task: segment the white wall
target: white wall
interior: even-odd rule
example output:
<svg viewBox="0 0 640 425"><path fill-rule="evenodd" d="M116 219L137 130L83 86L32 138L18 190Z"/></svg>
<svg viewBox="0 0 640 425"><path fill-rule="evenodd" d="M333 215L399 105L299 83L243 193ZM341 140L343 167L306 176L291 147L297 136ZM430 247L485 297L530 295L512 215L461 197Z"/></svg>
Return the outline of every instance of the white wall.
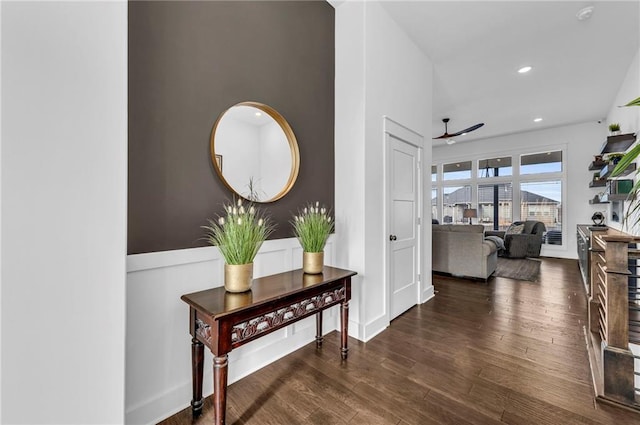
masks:
<svg viewBox="0 0 640 425"><path fill-rule="evenodd" d="M2 321L2 424L116 424L124 421L124 374L127 133L127 2L58 3L2 2L2 156L1 160L2 250Z"/></svg>
<svg viewBox="0 0 640 425"><path fill-rule="evenodd" d="M607 123L619 123L621 128L622 133L640 133L640 107L635 106L621 108L620 105L624 105L640 96L640 50L632 62L623 81L607 116ZM637 235L640 234L640 228L631 224L637 220L632 217L628 222L622 223L610 223L612 227ZM625 214L629 206L629 202L624 202ZM608 210L608 217L611 217L611 204Z"/></svg>
<svg viewBox="0 0 640 425"><path fill-rule="evenodd" d="M127 259L126 398L126 424L154 424L189 406L192 397L191 376L191 338L189 334L188 306L179 299L181 295L215 287L222 286L224 261L216 247L199 248L131 255ZM313 341L315 336L315 317L310 317L234 350L229 355L229 384L234 382L289 353ZM302 250L296 238L265 241L254 263L254 278L296 269L302 267ZM212 358L209 350L205 348L204 396L212 395ZM326 334L338 328L338 307L333 307L323 315L323 329ZM325 264L334 265L334 241L331 235L325 248Z"/></svg>
<svg viewBox="0 0 640 425"><path fill-rule="evenodd" d="M346 2L336 6L336 202L338 264L359 272L358 284L354 291L355 307L350 313L357 326L350 326L350 333L366 341L389 325L388 301L386 297L384 252L387 244L385 208L384 175L385 151L383 121L385 116L421 135L431 135L431 89L432 67L429 60L376 2ZM422 259L423 270L430 270L431 258L430 231L424 232ZM426 293L432 292L430 273L423 273L423 285ZM431 164L430 142L423 149L423 162ZM430 182L425 175L424 193L430 193Z"/></svg>
<svg viewBox="0 0 640 425"><path fill-rule="evenodd" d="M364 223L365 211L364 207L365 179L364 167L365 161L364 126L365 104L364 77L364 2L346 2L336 7L335 18L335 201L335 215L336 265L360 273L352 279L352 298L349 315L349 334L357 337L363 332L360 328L363 297L362 292L364 273L364 261L366 248L364 244Z"/></svg>
<svg viewBox="0 0 640 425"><path fill-rule="evenodd" d="M439 146L433 149L433 163L452 162L465 159L491 158L495 155L504 155L540 151L550 148L566 147L565 163L567 184L563 187L565 203L564 220L565 235L567 243L560 247L555 245L544 245L542 255L563 258L577 258L576 224L591 224L591 216L596 211L605 211L606 205L591 205L588 201L604 188L588 188L594 172L588 170L588 165L594 159L606 137L607 131L605 123L589 122L585 123L515 134L489 139Z"/></svg>
<svg viewBox="0 0 640 425"><path fill-rule="evenodd" d="M640 49L636 54L628 70L625 78L621 84L618 92L607 116L607 124L616 122L620 124L621 133L640 133L640 107L629 107L621 108L620 105L624 105L640 96Z"/></svg>
<svg viewBox="0 0 640 425"><path fill-rule="evenodd" d="M2 305L2 272L1 274L2 266L2 247L3 243L2 238L2 185L2 147L2 104L5 102L0 102L0 308ZM2 315L0 312L0 382L3 382L2 375L2 366L3 362L2 355L2 319ZM0 53L0 99L2 99L2 56ZM0 3L0 47L2 44L2 3ZM2 385L0 384L0 423L2 423L2 399L3 401L2 392Z"/></svg>

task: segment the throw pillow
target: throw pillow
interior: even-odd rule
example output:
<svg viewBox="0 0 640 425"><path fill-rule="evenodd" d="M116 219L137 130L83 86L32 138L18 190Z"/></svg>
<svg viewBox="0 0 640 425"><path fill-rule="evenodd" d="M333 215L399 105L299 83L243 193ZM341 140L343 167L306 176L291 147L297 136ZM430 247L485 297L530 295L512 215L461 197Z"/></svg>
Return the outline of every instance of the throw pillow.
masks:
<svg viewBox="0 0 640 425"><path fill-rule="evenodd" d="M523 233L524 229L524 223L520 224L513 224L507 229L506 234L519 234Z"/></svg>

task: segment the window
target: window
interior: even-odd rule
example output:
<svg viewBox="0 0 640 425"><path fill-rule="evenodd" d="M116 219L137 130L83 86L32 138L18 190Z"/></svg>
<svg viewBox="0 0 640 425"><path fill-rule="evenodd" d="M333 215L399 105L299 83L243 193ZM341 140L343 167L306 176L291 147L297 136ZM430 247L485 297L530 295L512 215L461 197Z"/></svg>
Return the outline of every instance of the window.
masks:
<svg viewBox="0 0 640 425"><path fill-rule="evenodd" d="M479 223L484 225L489 230L493 229L498 230L506 230L512 222L513 200L513 192L511 183L499 183L501 184L478 185L478 217Z"/></svg>
<svg viewBox="0 0 640 425"><path fill-rule="evenodd" d="M547 173L562 172L562 151L553 151L551 152L537 153L533 154L521 155L520 160L520 175L534 174Z"/></svg>
<svg viewBox="0 0 640 425"><path fill-rule="evenodd" d="M443 209L442 222L449 224L453 223L456 224L463 224L463 211L471 206L471 185L464 185L466 186L448 187L443 187Z"/></svg>
<svg viewBox="0 0 640 425"><path fill-rule="evenodd" d="M437 218L441 223L456 224L468 224L468 219L463 217L464 209L473 208L477 210L477 222L485 226L485 230L506 230L513 222L530 220L543 222L546 228L543 238L547 250L563 244L566 248L567 234L562 225L563 210L562 201L565 196L563 189L567 179L565 166L566 152L562 146L544 150L535 147L531 150L516 153L490 152L481 153L467 161L456 158L440 162L434 160L432 167L432 216Z"/></svg>
<svg viewBox="0 0 640 425"><path fill-rule="evenodd" d="M462 162L452 163L443 165L443 180L450 180L471 179L471 171L472 161L464 161Z"/></svg>
<svg viewBox="0 0 640 425"><path fill-rule="evenodd" d="M438 219L437 198L438 193L438 189L436 188L432 188L431 193L431 209L432 219Z"/></svg>
<svg viewBox="0 0 640 425"><path fill-rule="evenodd" d="M543 243L554 245L562 245L562 181L558 180L541 181L521 183L520 197L521 201L520 210L521 220L534 220L543 222L546 228L546 231L543 238Z"/></svg>
<svg viewBox="0 0 640 425"><path fill-rule="evenodd" d="M485 178L503 176L512 176L512 161L511 157L497 157L499 158L483 159L478 161L478 178Z"/></svg>

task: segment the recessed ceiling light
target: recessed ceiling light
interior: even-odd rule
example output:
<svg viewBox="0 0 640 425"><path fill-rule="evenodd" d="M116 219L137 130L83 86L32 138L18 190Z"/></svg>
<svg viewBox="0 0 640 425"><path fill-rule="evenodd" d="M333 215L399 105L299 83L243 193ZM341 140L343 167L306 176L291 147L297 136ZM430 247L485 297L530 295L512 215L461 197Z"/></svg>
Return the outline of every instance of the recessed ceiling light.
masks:
<svg viewBox="0 0 640 425"><path fill-rule="evenodd" d="M449 145L454 144L457 142L453 139L447 139L446 142Z"/></svg>
<svg viewBox="0 0 640 425"><path fill-rule="evenodd" d="M528 72L532 70L532 67L530 66L525 66L518 69L518 73L519 73L523 74Z"/></svg>
<svg viewBox="0 0 640 425"><path fill-rule="evenodd" d="M537 122L541 122L542 120L542 118L538 118L540 117L536 118L532 121Z"/></svg>
<svg viewBox="0 0 640 425"><path fill-rule="evenodd" d="M592 15L593 14L594 6L589 6L579 10L576 14L576 18L580 21L588 20Z"/></svg>
<svg viewBox="0 0 640 425"><path fill-rule="evenodd" d="M258 117L262 116L262 113L260 112L255 112L255 116Z"/></svg>

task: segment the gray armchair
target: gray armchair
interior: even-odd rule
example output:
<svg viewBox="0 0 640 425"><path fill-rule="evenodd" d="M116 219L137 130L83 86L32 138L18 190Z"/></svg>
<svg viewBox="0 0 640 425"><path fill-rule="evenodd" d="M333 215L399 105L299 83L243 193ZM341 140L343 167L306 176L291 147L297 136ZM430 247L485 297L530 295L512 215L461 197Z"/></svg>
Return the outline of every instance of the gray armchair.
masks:
<svg viewBox="0 0 640 425"><path fill-rule="evenodd" d="M543 239L543 235L546 230L544 223L536 221L519 221L512 224L510 229L516 226L523 225L522 233L509 233L509 230L505 231L487 231L484 235L491 235L500 236L504 241L505 248L501 255L505 257L514 258L536 257L540 256L541 247Z"/></svg>

